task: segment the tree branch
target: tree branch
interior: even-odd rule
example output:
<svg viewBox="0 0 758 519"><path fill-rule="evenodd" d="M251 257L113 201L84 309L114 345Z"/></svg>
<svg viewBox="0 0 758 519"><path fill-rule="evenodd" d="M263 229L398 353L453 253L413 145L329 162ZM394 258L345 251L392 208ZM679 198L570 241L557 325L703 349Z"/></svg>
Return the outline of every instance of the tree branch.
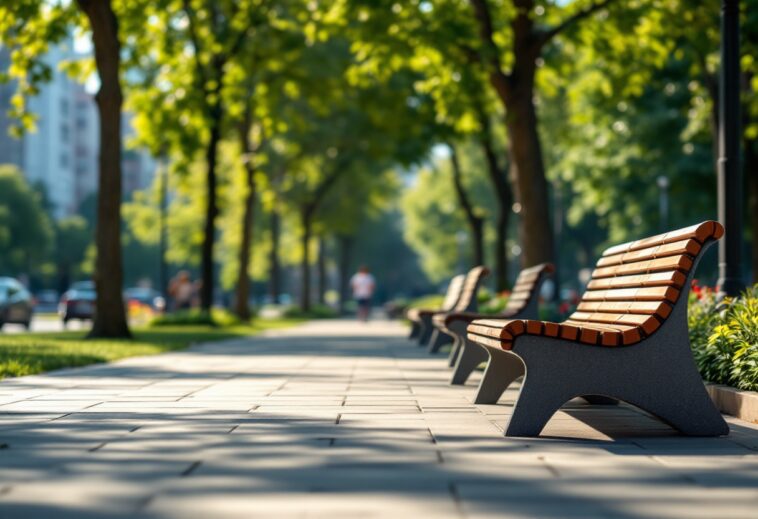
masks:
<svg viewBox="0 0 758 519"><path fill-rule="evenodd" d="M200 45L198 36L195 27L194 14L194 10L191 5L190 0L183 0L183 7L188 19L188 28L193 49L193 52L199 79L199 86L205 97L207 98L209 94L207 87L208 80L205 68L200 59Z"/></svg>
<svg viewBox="0 0 758 519"><path fill-rule="evenodd" d="M506 97L510 89L509 76L503 71L500 59L500 51L494 39L494 28L489 6L487 0L470 0L479 28L479 33L480 39L484 47L484 54L481 60L487 63L490 69L490 76L491 82L497 91L501 98Z"/></svg>
<svg viewBox="0 0 758 519"><path fill-rule="evenodd" d="M539 38L539 43L542 47L558 34L574 24L602 9L608 6L617 0L601 0L591 4L575 13L554 27L546 30L540 31Z"/></svg>

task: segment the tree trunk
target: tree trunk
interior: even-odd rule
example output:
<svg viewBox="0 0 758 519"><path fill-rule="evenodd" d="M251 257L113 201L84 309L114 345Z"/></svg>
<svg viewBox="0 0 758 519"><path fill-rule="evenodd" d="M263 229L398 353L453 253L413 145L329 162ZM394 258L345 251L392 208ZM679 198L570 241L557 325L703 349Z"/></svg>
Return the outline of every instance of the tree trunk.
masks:
<svg viewBox="0 0 758 519"><path fill-rule="evenodd" d="M238 270L236 291L235 312L239 318L246 321L251 317L249 305L250 285L249 270L253 235L256 189L253 161L253 151L249 136L252 124L249 109L239 129L240 146L245 156L244 162L246 191L244 199L243 218L241 229L240 246L238 257Z"/></svg>
<svg viewBox="0 0 758 519"><path fill-rule="evenodd" d="M351 253L354 240L352 236L341 235L338 237L340 250L339 269L339 310L340 314L344 314L346 310L346 305L351 296L350 291L350 281L351 273L350 269L351 257Z"/></svg>
<svg viewBox="0 0 758 519"><path fill-rule="evenodd" d="M496 224L496 234L494 248L495 288L498 292L508 289L508 257L506 247L507 235L513 199L507 168L500 167L494 147L489 119L483 108L477 111L482 131L480 141L487 165L490 181L495 191L498 205Z"/></svg>
<svg viewBox="0 0 758 519"><path fill-rule="evenodd" d="M280 216L276 204L271 212L269 221L271 238L271 249L269 255L269 295L273 304L279 304L280 300L281 287L280 282L280 261L279 254L280 232Z"/></svg>
<svg viewBox="0 0 758 519"><path fill-rule="evenodd" d="M121 166L121 112L123 97L120 81L120 45L118 37L118 22L109 0L77 0L79 6L86 15L91 26L96 65L100 81L100 88L95 97L99 115L100 147L99 159L97 217L95 236L97 252L94 277L97 289L94 322L88 338L131 338L127 322L123 297L123 270L121 242L121 216L120 212L122 183Z"/></svg>
<svg viewBox="0 0 758 519"><path fill-rule="evenodd" d="M483 233L483 218L477 215L468 197L462 182L462 174L456 150L453 145L449 145L451 156L451 161L454 185L460 206L464 211L470 230L472 241L472 248L474 265L484 265Z"/></svg>
<svg viewBox="0 0 758 519"><path fill-rule="evenodd" d="M318 244L317 273L317 300L320 305L326 305L327 276L326 267L326 259L325 240L323 236L319 238Z"/></svg>
<svg viewBox="0 0 758 519"><path fill-rule="evenodd" d="M547 183L538 132L536 110L533 102L536 64L546 40L535 31L533 15L534 0L512 0L517 12L511 19L513 62L510 73L504 74L494 37L494 28L487 0L470 0L479 28L480 38L486 49L483 54L489 68L489 79L506 112L506 126L508 133L511 165L514 169L516 197L521 206L520 220L520 239L522 246L522 266L527 267L544 262L553 261L553 236L549 214ZM585 10L586 15L593 11Z"/></svg>
<svg viewBox="0 0 758 519"><path fill-rule="evenodd" d="M301 296L300 307L303 312L308 312L311 308L311 297L310 254L309 245L312 231L311 214L307 208L303 208L301 212L302 235L301 238L302 258L301 267Z"/></svg>
<svg viewBox="0 0 758 519"><path fill-rule="evenodd" d="M215 220L218 214L216 195L217 181L216 171L218 146L221 136L221 126L222 110L219 103L211 108L210 133L206 151L206 165L207 169L206 184L206 193L207 197L206 204L204 232L202 247L201 282L200 297L201 309L205 312L209 312L213 303L214 289L214 257L215 235Z"/></svg>
<svg viewBox="0 0 758 519"><path fill-rule="evenodd" d="M513 90L506 108L507 115L506 122L508 129L510 148L510 156L516 171L515 179L519 202L521 206L520 219L520 240L522 244L522 267L529 267L540 263L553 261L553 232L549 213L548 192L540 141L538 133L536 110L533 102L534 90L533 85L535 68L531 67L528 78L523 79Z"/></svg>
<svg viewBox="0 0 758 519"><path fill-rule="evenodd" d="M751 231L752 257L752 283L758 283L758 139L744 139L744 162L745 174L748 184L748 191L749 223Z"/></svg>

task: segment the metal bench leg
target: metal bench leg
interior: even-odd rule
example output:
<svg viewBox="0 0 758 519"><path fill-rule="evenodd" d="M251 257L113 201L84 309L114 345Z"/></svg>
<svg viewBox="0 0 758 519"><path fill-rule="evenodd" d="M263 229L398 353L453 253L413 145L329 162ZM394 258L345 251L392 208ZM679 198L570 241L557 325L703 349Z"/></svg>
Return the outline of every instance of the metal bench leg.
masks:
<svg viewBox="0 0 758 519"><path fill-rule="evenodd" d="M477 404L496 404L497 402L509 385L524 374L524 366L519 358L505 351L488 348L490 359L482 379L480 383L474 403Z"/></svg>
<svg viewBox="0 0 758 519"><path fill-rule="evenodd" d="M431 354L435 354L440 350L442 346L452 343L453 342L453 338L437 329L434 329L432 336L429 342L428 351Z"/></svg>
<svg viewBox="0 0 758 519"><path fill-rule="evenodd" d="M512 437L537 437L552 416L567 400L571 399L571 395L555 385L555 381L544 380L529 374L527 366L527 374L522 384L521 390L510 418L505 429L505 436Z"/></svg>
<svg viewBox="0 0 758 519"><path fill-rule="evenodd" d="M420 323L416 321L411 321L411 329L408 338L412 340L413 339L418 338L418 337L420 333Z"/></svg>
<svg viewBox="0 0 758 519"><path fill-rule="evenodd" d="M618 405L618 400L608 397L600 395L585 395L581 397L590 404L595 405Z"/></svg>
<svg viewBox="0 0 758 519"><path fill-rule="evenodd" d="M456 336L454 339L448 358L448 366L452 368L455 364L459 356L462 349L461 345L462 341L460 337Z"/></svg>
<svg viewBox="0 0 758 519"><path fill-rule="evenodd" d="M690 360L691 367L683 362L672 369L671 365L661 366L656 370L660 373L651 373L649 378L638 381L641 386L627 388L627 395L618 395L621 399L654 415L687 436L720 436L729 434L729 427L709 396L694 364Z"/></svg>
<svg viewBox="0 0 758 519"><path fill-rule="evenodd" d="M450 383L452 385L463 385L467 380L473 371L483 362L487 361L489 356L486 350L482 347L466 339L462 339L460 348L461 350L458 357Z"/></svg>
<svg viewBox="0 0 758 519"><path fill-rule="evenodd" d="M418 339L419 346L426 346L431 338L434 328L432 322L432 315L422 314L420 321L420 329Z"/></svg>

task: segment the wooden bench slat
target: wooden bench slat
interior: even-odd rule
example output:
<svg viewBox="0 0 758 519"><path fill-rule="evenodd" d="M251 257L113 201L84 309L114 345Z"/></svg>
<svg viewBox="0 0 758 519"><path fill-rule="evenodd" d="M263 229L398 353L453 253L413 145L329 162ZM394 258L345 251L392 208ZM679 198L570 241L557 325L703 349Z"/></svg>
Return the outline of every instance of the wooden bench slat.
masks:
<svg viewBox="0 0 758 519"><path fill-rule="evenodd" d="M662 286L664 287L620 288L622 289L593 290L587 291L582 298L582 302L587 301L655 301L667 300L675 303L680 292L677 288Z"/></svg>
<svg viewBox="0 0 758 519"><path fill-rule="evenodd" d="M696 225L643 239L630 242L611 247L603 252L603 257L646 248L667 243L693 238L702 243L707 239L712 237L717 239L723 232L723 227L719 231L720 225L716 226L714 222L708 221Z"/></svg>
<svg viewBox="0 0 758 519"><path fill-rule="evenodd" d="M620 288L627 288L640 286L644 287L657 286L673 286L679 288L683 286L686 280L686 275L678 271L665 271L655 273L620 276L607 278L593 279L588 283L587 288L595 290L599 289Z"/></svg>
<svg viewBox="0 0 758 519"><path fill-rule="evenodd" d="M581 312L620 313L631 313L657 315L665 319L670 313L672 308L667 302L655 301L630 302L624 301L617 302L601 301L583 301L578 305L577 310Z"/></svg>
<svg viewBox="0 0 758 519"><path fill-rule="evenodd" d="M627 275L634 274L642 274L660 271L681 270L679 271L688 272L693 263L692 259L687 256L673 256L639 262L606 267L600 267L595 269L592 274L593 279Z"/></svg>
<svg viewBox="0 0 758 519"><path fill-rule="evenodd" d="M695 257L702 247L699 241L692 239L654 246L647 248L600 258L597 263L597 267L602 267L637 262L646 260L686 254Z"/></svg>

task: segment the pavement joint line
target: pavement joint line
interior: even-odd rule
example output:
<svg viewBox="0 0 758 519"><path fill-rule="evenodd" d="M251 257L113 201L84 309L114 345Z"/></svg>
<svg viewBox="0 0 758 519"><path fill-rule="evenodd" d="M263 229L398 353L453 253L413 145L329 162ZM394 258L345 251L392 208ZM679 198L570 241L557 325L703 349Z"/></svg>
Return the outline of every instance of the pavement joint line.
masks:
<svg viewBox="0 0 758 519"><path fill-rule="evenodd" d="M129 430L128 433L131 433L135 432L143 427L142 425L137 425Z"/></svg>
<svg viewBox="0 0 758 519"><path fill-rule="evenodd" d="M448 490L450 494L454 504L457 514L462 517L466 516L463 510L463 503L459 492L455 483L451 481L448 485Z"/></svg>
<svg viewBox="0 0 758 519"><path fill-rule="evenodd" d="M240 425L241 424L237 424L233 426L227 432L227 434L230 434L234 432Z"/></svg>
<svg viewBox="0 0 758 519"><path fill-rule="evenodd" d="M538 456L537 459L542 462L545 467L550 473L550 474L556 478L560 478L561 476L560 472L553 466L549 463L545 457L546 456Z"/></svg>
<svg viewBox="0 0 758 519"><path fill-rule="evenodd" d="M192 463L183 471L180 474L181 477L187 477L191 475L202 463L202 461L201 460L197 460Z"/></svg>
<svg viewBox="0 0 758 519"><path fill-rule="evenodd" d="M431 429L432 428L427 427L427 431L430 437L431 443L433 444L437 444L437 440Z"/></svg>
<svg viewBox="0 0 758 519"><path fill-rule="evenodd" d="M342 413L338 414L336 420L335 419L335 424L340 424L340 419L341 421L342 414L340 414Z"/></svg>
<svg viewBox="0 0 758 519"><path fill-rule="evenodd" d="M252 413L261 407L260 405L253 405L251 408L246 411L246 413Z"/></svg>
<svg viewBox="0 0 758 519"><path fill-rule="evenodd" d="M441 450L437 449L435 452L439 463L442 464L445 462L443 455Z"/></svg>
<svg viewBox="0 0 758 519"><path fill-rule="evenodd" d="M87 450L90 452L96 452L104 447L108 442L101 442L101 443Z"/></svg>

